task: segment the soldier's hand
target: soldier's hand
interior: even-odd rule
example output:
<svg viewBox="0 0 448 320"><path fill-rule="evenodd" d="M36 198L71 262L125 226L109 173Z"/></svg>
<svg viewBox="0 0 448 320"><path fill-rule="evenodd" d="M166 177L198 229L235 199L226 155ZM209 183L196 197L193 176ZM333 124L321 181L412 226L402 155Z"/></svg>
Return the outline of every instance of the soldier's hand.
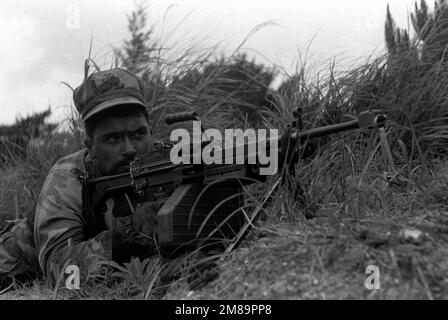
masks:
<svg viewBox="0 0 448 320"><path fill-rule="evenodd" d="M151 244L155 245L155 235L157 228L157 221L156 219L158 210L160 206L156 203L146 203L136 209L132 216L131 221L131 227L133 235L135 241L144 243L151 242Z"/></svg>

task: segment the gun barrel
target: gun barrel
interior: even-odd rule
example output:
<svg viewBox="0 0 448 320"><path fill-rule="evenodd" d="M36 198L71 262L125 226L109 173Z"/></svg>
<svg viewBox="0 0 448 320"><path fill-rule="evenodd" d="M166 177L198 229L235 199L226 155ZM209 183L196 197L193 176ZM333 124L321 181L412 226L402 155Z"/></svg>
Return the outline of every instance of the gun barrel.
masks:
<svg viewBox="0 0 448 320"><path fill-rule="evenodd" d="M291 138L294 140L298 140L302 141L308 139L327 135L348 130L361 128L372 127L380 127L384 126L387 118L386 115L382 114L377 111L366 111L361 113L360 113L357 119L341 123L336 124L293 133Z"/></svg>
<svg viewBox="0 0 448 320"><path fill-rule="evenodd" d="M332 125L328 126L311 129L293 133L291 138L294 140L302 140L314 138L327 135L352 129L356 129L359 128L359 120L353 120L346 122Z"/></svg>

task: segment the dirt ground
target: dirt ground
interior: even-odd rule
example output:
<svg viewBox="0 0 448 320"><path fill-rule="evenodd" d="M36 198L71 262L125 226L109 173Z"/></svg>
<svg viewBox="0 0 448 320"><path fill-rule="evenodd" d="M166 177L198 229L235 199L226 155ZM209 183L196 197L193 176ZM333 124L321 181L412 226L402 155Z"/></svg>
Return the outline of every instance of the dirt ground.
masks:
<svg viewBox="0 0 448 320"><path fill-rule="evenodd" d="M259 232L259 238L246 243L221 265L219 278L199 291L173 290L163 298L170 299L216 299L220 300L233 299L446 299L448 291L448 272L447 237L440 234L447 231L439 227L440 218L447 223L448 213L443 217L421 216L424 220L416 224L411 221L402 224L416 231L425 230L417 239L403 237L402 227L382 219L367 221L348 227L348 222L336 233L317 220L309 223L305 226L280 225L268 231ZM378 266L380 289L367 289L365 283L370 274L365 271L369 265Z"/></svg>

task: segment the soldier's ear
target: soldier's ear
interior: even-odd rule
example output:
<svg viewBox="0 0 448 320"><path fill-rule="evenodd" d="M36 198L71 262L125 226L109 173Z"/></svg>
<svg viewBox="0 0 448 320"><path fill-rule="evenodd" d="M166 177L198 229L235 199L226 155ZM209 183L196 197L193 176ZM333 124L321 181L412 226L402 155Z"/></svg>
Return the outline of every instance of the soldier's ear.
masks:
<svg viewBox="0 0 448 320"><path fill-rule="evenodd" d="M85 147L87 148L92 157L94 156L92 146L91 140L90 140L87 136L84 140Z"/></svg>
<svg viewBox="0 0 448 320"><path fill-rule="evenodd" d="M96 156L94 151L92 145L89 140L86 140L85 143L86 143L86 147L88 151L89 156L90 154L91 159L96 159Z"/></svg>

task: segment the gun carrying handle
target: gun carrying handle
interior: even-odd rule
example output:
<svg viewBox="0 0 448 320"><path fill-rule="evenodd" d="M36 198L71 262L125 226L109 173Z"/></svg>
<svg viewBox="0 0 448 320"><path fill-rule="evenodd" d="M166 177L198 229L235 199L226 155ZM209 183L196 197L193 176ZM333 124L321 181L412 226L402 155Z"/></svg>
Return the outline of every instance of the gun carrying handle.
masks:
<svg viewBox="0 0 448 320"><path fill-rule="evenodd" d="M178 113L166 115L164 121L165 119L166 124L170 125L175 123L193 120L199 121L199 118L197 113L195 112L181 112L183 113Z"/></svg>

